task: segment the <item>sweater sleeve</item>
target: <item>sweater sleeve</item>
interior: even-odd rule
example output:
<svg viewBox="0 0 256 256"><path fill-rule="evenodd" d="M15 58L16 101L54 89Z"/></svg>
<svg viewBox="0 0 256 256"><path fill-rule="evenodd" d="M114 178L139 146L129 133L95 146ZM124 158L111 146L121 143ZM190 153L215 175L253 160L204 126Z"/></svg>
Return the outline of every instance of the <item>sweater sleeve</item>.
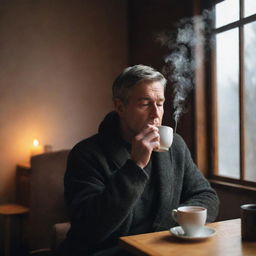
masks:
<svg viewBox="0 0 256 256"><path fill-rule="evenodd" d="M207 208L207 222L211 222L215 220L218 214L219 204L219 200L217 195L214 189L210 185L208 181L198 169L193 161L190 153L184 141L179 136L180 144L180 149L183 150L184 162L183 160L184 166L184 173L182 190L181 199L181 206L189 205L200 206Z"/></svg>
<svg viewBox="0 0 256 256"><path fill-rule="evenodd" d="M109 169L104 165L99 157L87 152L82 152L74 149L70 154L67 166L67 171L65 177L65 195L70 215L72 226L71 230L73 239L79 246L84 247L85 242L88 247L103 243L112 236L117 237L121 235L120 232L132 209L141 195L148 179L148 176L145 171L136 165L133 161L128 159L122 167L108 173Z"/></svg>

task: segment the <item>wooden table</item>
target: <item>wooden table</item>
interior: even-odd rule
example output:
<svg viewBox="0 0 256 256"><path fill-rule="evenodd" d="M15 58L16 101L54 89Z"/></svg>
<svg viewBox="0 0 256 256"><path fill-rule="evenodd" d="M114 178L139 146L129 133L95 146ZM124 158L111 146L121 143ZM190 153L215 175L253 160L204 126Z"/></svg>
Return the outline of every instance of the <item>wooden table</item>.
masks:
<svg viewBox="0 0 256 256"><path fill-rule="evenodd" d="M0 216L3 216L4 218L5 231L4 236L4 255L7 256L11 255L11 218L14 217L18 217L25 214L29 212L29 208L26 207L22 205L14 204L3 204L1 205L0 206Z"/></svg>
<svg viewBox="0 0 256 256"><path fill-rule="evenodd" d="M234 219L232 220L222 221L209 224L207 226L214 228L217 232L216 236L200 241L182 240L171 235L169 231L164 231L144 234L121 237L120 240L120 245L136 255L169 256L251 256L256 255L256 242L245 242L241 240L241 219Z"/></svg>

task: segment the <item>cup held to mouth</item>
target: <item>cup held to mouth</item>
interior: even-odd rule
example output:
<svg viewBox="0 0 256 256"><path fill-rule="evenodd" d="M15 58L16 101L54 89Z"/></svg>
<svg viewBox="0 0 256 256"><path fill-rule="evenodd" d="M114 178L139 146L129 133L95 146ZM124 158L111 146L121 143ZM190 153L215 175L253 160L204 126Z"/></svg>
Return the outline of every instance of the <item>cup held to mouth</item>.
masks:
<svg viewBox="0 0 256 256"><path fill-rule="evenodd" d="M160 138L160 147L153 151L160 152L164 152L169 151L170 146L172 145L173 139L173 129L171 127L167 126L160 125L162 126L158 126Z"/></svg>

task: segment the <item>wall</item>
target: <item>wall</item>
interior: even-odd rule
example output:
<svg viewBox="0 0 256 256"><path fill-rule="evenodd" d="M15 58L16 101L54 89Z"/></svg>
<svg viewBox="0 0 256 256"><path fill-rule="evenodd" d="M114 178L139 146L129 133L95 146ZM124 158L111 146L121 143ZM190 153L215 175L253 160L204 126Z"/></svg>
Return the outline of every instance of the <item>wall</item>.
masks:
<svg viewBox="0 0 256 256"><path fill-rule="evenodd" d="M127 11L127 5L126 0L89 0L85 1L49 0L16 0L8 1L0 0L0 132L0 203L14 201L15 188L14 183L15 165L21 162L28 161L32 140L37 137L42 144L51 144L54 150L71 148L78 141L96 132L98 124L106 112L112 109L111 94L111 86L113 78L128 64Z"/></svg>
<svg viewBox="0 0 256 256"><path fill-rule="evenodd" d="M239 218L241 215L240 210L240 206L244 204L256 204L256 188L246 188L242 186L238 185L230 185L224 183L226 182L220 182L212 181L211 183L213 187L216 191L219 197L220 201L220 207L219 212L218 221L230 219Z"/></svg>

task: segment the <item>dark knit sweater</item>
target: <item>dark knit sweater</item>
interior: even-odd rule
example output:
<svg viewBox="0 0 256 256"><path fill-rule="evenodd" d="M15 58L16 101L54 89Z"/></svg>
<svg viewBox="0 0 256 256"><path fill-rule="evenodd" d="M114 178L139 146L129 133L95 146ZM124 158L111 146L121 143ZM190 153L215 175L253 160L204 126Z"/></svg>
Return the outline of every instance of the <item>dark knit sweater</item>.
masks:
<svg viewBox="0 0 256 256"><path fill-rule="evenodd" d="M106 116L100 126L97 134L79 143L73 148L69 155L64 182L65 186L65 196L70 215L71 227L64 245L66 255L125 255L125 253L118 254L118 238L125 235L155 231L166 230L177 224L171 218L171 210L182 205L197 205L206 207L208 211L208 222L212 221L217 217L219 203L216 193L210 186L208 182L198 170L192 159L188 149L181 137L176 134L169 152L153 152L151 158L151 174L147 174L147 168L141 169L130 158L130 154L119 135L118 128L119 121L117 114L112 112ZM143 210L150 225L143 223ZM137 228L133 227L136 222L142 223ZM155 186L152 190L146 186ZM148 214L153 208L152 215Z"/></svg>

